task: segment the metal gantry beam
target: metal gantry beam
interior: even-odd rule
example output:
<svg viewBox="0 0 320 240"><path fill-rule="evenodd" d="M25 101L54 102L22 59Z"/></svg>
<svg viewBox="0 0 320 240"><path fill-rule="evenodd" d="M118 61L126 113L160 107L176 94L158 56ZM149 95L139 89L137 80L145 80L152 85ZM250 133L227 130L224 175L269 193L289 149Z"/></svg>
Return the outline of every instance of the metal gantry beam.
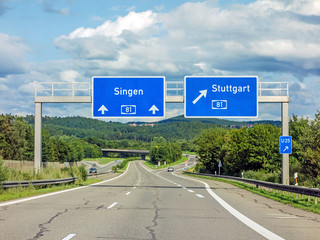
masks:
<svg viewBox="0 0 320 240"><path fill-rule="evenodd" d="M36 84L35 93L35 132L34 155L34 167L37 172L41 169L42 163L42 103L92 103L92 94L91 83L89 82L54 83L50 82L51 83L42 83ZM259 82L259 90L258 103L281 103L282 136L289 136L289 94L288 83L280 82ZM166 92L172 94L166 96L166 103L184 103L184 96L180 95L184 90L182 81L166 81ZM282 154L282 184L289 185L289 154ZM77 96L76 92L82 94L81 96ZM69 84L72 87L65 87Z"/></svg>

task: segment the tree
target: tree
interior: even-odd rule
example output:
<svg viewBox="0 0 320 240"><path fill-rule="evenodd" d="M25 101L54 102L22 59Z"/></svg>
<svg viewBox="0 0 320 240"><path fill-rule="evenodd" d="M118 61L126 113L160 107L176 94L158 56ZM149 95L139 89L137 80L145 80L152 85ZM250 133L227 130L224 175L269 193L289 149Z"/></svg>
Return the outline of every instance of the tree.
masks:
<svg viewBox="0 0 320 240"><path fill-rule="evenodd" d="M301 143L304 147L304 155L303 153L304 158L301 161L302 169L301 169L304 174L306 174L309 179L313 179L312 181L314 186L319 186L320 184L320 128L320 112L318 111L315 115L315 119L311 121L310 128L306 128L305 131L306 130L301 138Z"/></svg>
<svg viewBox="0 0 320 240"><path fill-rule="evenodd" d="M154 163L160 162L163 164L166 160L167 164L175 161L181 158L182 154L181 150L181 146L175 143L169 143L165 138L161 137L155 137L151 144L150 149L149 155L151 159Z"/></svg>
<svg viewBox="0 0 320 240"><path fill-rule="evenodd" d="M223 161L223 160L225 153L224 149L225 139L224 139L227 132L227 130L222 128L211 128L213 129L203 130L201 133L196 139L195 137L195 142L197 146L196 150L200 158L199 160L202 164L205 167L206 171L213 173L213 172L217 171L219 161Z"/></svg>
<svg viewBox="0 0 320 240"><path fill-rule="evenodd" d="M14 147L13 149L14 143L14 138L13 121L14 117L10 115L0 115L0 134L1 132L0 139L0 152L4 159L13 159L14 155Z"/></svg>

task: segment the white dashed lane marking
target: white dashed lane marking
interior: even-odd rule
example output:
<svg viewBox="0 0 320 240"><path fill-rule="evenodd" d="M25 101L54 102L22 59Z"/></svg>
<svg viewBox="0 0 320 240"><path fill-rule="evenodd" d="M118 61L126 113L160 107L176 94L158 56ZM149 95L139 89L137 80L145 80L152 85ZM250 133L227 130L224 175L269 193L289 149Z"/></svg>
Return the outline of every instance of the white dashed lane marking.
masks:
<svg viewBox="0 0 320 240"><path fill-rule="evenodd" d="M70 234L68 235L64 238L61 240L69 240L76 236L76 234Z"/></svg>
<svg viewBox="0 0 320 240"><path fill-rule="evenodd" d="M204 196L200 194L196 194L196 196L200 198L204 198Z"/></svg>
<svg viewBox="0 0 320 240"><path fill-rule="evenodd" d="M114 203L110 205L107 209L110 209L113 208L116 204L117 206L118 202L114 202Z"/></svg>

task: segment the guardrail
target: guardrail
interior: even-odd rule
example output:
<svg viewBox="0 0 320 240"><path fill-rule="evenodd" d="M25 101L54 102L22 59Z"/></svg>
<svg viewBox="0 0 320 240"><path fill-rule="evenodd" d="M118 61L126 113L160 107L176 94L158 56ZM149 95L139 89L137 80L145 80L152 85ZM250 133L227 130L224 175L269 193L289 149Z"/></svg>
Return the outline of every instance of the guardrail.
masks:
<svg viewBox="0 0 320 240"><path fill-rule="evenodd" d="M93 178L91 177L96 177L102 175L114 173L114 171L113 170L109 170L111 171L96 173L90 173L89 172L88 177Z"/></svg>
<svg viewBox="0 0 320 240"><path fill-rule="evenodd" d="M247 183L255 185L258 188L263 188L272 189L280 191L282 191L284 195L286 191L287 194L292 193L301 194L301 195L303 199L304 195L308 196L308 201L310 201L310 196L316 197L315 198L315 204L319 203L318 202L318 198L320 197L320 189L316 188L312 188L302 187L290 185L286 185L275 183L266 182L257 180L248 179L236 177L219 175L207 174L200 173L184 172L185 173L193 175L208 176L210 177L221 178L238 181Z"/></svg>
<svg viewBox="0 0 320 240"><path fill-rule="evenodd" d="M30 185L35 186L39 186L56 185L68 183L74 183L77 178L78 177L73 177L71 178L57 179L41 180L23 181L7 181L3 182L2 186L0 186L4 189L18 187L29 187Z"/></svg>

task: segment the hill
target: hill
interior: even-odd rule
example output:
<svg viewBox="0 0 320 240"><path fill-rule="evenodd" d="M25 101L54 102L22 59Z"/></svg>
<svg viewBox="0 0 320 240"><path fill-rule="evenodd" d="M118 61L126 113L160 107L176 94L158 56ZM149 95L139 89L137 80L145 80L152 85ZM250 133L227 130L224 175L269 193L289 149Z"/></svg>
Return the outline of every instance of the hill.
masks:
<svg viewBox="0 0 320 240"><path fill-rule="evenodd" d="M105 140L119 140L126 139L139 140L149 142L155 137L161 136L169 140L179 140L177 139L191 140L200 133L202 129L206 129L216 127L228 127L239 128L261 122L241 122L218 119L192 118L184 118L184 116L179 116L153 123L134 122L126 124L115 122L108 122L95 119L80 117L49 117L45 116L43 119L43 128L49 131L50 135L57 136L67 135L68 136L75 136L80 138L91 137L96 137ZM28 123L34 124L34 120L33 116L27 116L26 119ZM277 124L280 122L272 122L264 121L263 123Z"/></svg>

